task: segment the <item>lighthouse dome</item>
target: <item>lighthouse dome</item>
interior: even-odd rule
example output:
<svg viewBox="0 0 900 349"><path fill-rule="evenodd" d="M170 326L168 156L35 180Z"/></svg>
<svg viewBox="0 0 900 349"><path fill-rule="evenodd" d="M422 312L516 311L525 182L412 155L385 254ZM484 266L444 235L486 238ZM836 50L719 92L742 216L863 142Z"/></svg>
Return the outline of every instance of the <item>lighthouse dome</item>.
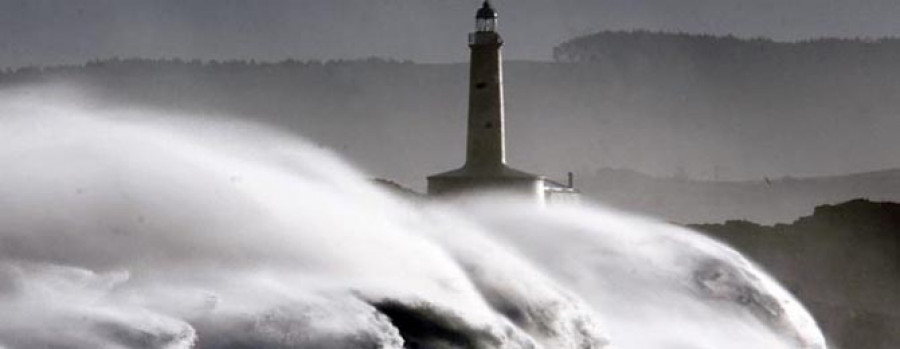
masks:
<svg viewBox="0 0 900 349"><path fill-rule="evenodd" d="M485 1L482 7L478 10L476 14L476 18L481 19L494 19L498 17L496 10L492 7L489 1Z"/></svg>

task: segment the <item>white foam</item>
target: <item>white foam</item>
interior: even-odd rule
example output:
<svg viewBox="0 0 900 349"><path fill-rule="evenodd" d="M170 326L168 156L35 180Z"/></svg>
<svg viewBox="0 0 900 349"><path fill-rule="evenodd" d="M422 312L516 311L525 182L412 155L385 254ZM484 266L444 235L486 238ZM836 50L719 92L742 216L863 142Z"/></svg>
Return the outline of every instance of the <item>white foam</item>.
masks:
<svg viewBox="0 0 900 349"><path fill-rule="evenodd" d="M342 160L293 136L234 121L214 122L144 110L100 107L83 99L39 90L32 93L0 91L0 346L13 348L72 343L73 347L132 347L185 348L199 341L205 348L240 343L262 347L342 347L372 344L399 349L410 330L384 314L387 305L396 303L412 313L470 341L496 347L605 347L609 341L617 348L791 348L824 345L812 319L793 298L765 274L726 247L687 230L598 207L541 210L505 199L487 198L453 207L439 204L411 204L382 192ZM786 314L774 320L760 316L759 305L772 298ZM728 278L695 279L708 260ZM734 295L734 283L756 290L754 302L744 303ZM449 341L437 335L432 341Z"/></svg>

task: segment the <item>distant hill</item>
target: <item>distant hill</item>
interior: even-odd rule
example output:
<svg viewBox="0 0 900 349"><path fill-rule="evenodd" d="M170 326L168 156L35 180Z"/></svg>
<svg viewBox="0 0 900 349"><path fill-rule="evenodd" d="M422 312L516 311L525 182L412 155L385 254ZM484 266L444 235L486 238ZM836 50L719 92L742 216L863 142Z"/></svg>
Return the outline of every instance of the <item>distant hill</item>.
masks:
<svg viewBox="0 0 900 349"><path fill-rule="evenodd" d="M665 178L683 171L686 178L760 179L797 175L836 174L900 167L900 61L899 40L821 40L796 43L643 32L605 32L562 43L556 50L559 62L506 62L509 160L514 166L560 179L570 170L582 177L603 168L627 168ZM201 115L235 115L299 133L344 155L375 177L388 178L422 192L427 175L460 166L464 152L467 77L467 64L420 64L379 59L319 62L284 61L276 63L122 59L93 61L79 66L9 70L0 73L0 90L62 80L108 98L113 103L185 110ZM729 213L715 217L739 217Z"/></svg>
<svg viewBox="0 0 900 349"><path fill-rule="evenodd" d="M808 306L830 339L839 348L891 349L900 347L900 204L856 200L845 203L817 207L812 215L804 217L790 224L763 226L745 221L731 221L721 224L691 226L728 242L762 265L791 290Z"/></svg>
<svg viewBox="0 0 900 349"><path fill-rule="evenodd" d="M635 60L642 60L641 64L652 64L656 61L667 61L675 66L686 66L690 68L730 68L732 74L739 75L756 73L751 69L758 68L771 72L784 69L797 70L813 70L830 65L834 68L846 68L846 64L868 63L863 69L878 69L900 53L900 38L890 37L873 39L823 38L794 41L776 41L765 38L744 38L699 34L656 32L644 30L627 31L604 31L574 38L555 47L553 53L554 59L563 62L600 62L621 67L635 66Z"/></svg>
<svg viewBox="0 0 900 349"><path fill-rule="evenodd" d="M698 222L723 222L729 219L743 219L766 224L790 222L797 217L808 215L817 205L838 203L858 198L900 202L900 170L888 170L839 176L800 178L765 178L754 181L704 181L675 177L656 177L628 170L602 169L590 174L583 174L578 179L578 187L589 197L620 208L643 213L681 223Z"/></svg>

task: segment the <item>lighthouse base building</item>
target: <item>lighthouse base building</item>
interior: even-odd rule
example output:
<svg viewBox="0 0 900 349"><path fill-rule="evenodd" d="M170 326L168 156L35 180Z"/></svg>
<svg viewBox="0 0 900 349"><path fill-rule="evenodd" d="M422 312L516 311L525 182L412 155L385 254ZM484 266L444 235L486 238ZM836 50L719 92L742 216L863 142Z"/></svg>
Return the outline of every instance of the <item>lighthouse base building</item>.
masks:
<svg viewBox="0 0 900 349"><path fill-rule="evenodd" d="M511 168L506 164L505 143L505 122L501 47L504 42L497 32L497 13L487 0L476 14L476 31L469 35L469 46L471 51L466 162L461 168L428 177L428 192L430 196L445 197L458 196L466 194L490 192L526 197L540 204L578 201L579 193L574 187L571 172L567 186L548 180L544 177Z"/></svg>
<svg viewBox="0 0 900 349"><path fill-rule="evenodd" d="M450 196L483 192L494 192L507 195L525 196L541 204L546 203L545 186L545 178L504 166L490 173L478 171L473 171L465 167L455 170L428 177L428 194L432 196Z"/></svg>

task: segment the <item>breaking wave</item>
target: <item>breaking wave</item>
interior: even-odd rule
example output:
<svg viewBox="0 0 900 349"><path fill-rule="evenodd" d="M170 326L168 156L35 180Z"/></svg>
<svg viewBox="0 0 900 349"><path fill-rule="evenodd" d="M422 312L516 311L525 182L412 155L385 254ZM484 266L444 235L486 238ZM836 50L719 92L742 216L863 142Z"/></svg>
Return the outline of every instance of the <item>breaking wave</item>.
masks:
<svg viewBox="0 0 900 349"><path fill-rule="evenodd" d="M0 92L0 348L552 348L825 348L823 337L805 309L770 277L730 248L687 229L593 205L541 209L509 198L485 197L454 203L411 201L391 196L334 155L292 136L235 121L212 122L126 108L113 108L56 93L5 91Z"/></svg>

